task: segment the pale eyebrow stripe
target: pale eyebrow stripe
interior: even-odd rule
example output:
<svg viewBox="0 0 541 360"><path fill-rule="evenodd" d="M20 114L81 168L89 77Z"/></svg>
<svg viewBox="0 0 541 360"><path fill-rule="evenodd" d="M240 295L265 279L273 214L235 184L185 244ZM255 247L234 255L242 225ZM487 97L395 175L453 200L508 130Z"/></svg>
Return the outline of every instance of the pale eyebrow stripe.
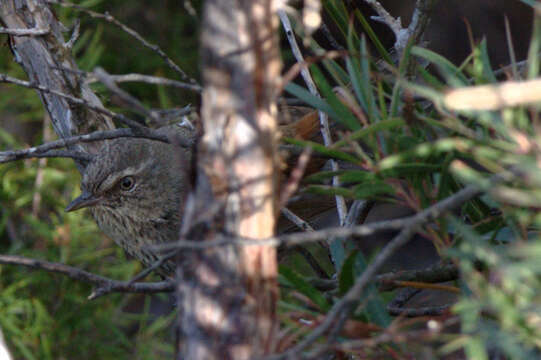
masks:
<svg viewBox="0 0 541 360"><path fill-rule="evenodd" d="M136 175L152 164L152 159L149 159L141 163L134 167L129 167L119 172L112 173L107 176L105 180L101 183L99 187L101 190L110 189L117 181L123 177Z"/></svg>

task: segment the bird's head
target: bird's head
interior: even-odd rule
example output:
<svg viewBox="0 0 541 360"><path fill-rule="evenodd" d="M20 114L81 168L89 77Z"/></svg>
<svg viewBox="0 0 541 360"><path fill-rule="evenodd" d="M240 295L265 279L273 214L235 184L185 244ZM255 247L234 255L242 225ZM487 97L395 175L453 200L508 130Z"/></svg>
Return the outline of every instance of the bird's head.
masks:
<svg viewBox="0 0 541 360"><path fill-rule="evenodd" d="M182 197L188 190L189 174L187 170L189 162L178 147L161 142L145 139L124 138L111 141L104 148L85 168L81 185L81 195L75 199L67 206L66 211L72 211L87 207L115 212L117 215L143 219L161 217L167 211L178 211Z"/></svg>

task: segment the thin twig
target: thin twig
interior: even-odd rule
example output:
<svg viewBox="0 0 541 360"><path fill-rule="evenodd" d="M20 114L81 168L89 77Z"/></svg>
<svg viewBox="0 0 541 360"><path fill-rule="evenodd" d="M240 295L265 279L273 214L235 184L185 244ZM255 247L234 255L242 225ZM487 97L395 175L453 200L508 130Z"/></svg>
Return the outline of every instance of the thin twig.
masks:
<svg viewBox="0 0 541 360"><path fill-rule="evenodd" d="M127 73L129 74L117 75L109 75L112 81L117 83L126 82L141 82L151 84L169 86L181 88L191 90L200 93L202 90L201 86L170 79L161 77L147 75L135 73ZM87 74L87 83L91 83L97 81L97 79L94 74L91 72Z"/></svg>
<svg viewBox="0 0 541 360"><path fill-rule="evenodd" d="M283 188L280 195L279 202L279 208L284 207L290 198L296 191L308 164L311 157L312 151L313 151L311 147L305 147L303 151L299 157L296 165L294 169L292 170L288 180Z"/></svg>
<svg viewBox="0 0 541 360"><path fill-rule="evenodd" d="M111 279L82 270L75 267L69 266L64 264L51 262L19 256L11 255L0 255L0 264L25 266L31 268L64 275L76 280L108 288L116 292L145 293L170 292L174 290L174 283L171 281L167 281L147 283L133 283L126 281L119 281ZM88 299L93 299L92 294Z"/></svg>
<svg viewBox="0 0 541 360"><path fill-rule="evenodd" d="M443 330L452 326L456 326L459 321L458 317L453 317L443 322L437 322L437 325L426 330L414 330L397 332L397 329L388 330L379 335L365 339L345 341L339 344L334 344L332 348L339 350L348 352L364 349L372 348L381 344L393 342L394 343L406 343L411 344L411 341L415 341L435 339L440 339L441 341L440 335ZM328 348L331 344L324 346Z"/></svg>
<svg viewBox="0 0 541 360"><path fill-rule="evenodd" d="M162 256L150 266L146 268L130 280L129 283L132 284L142 279L158 268L167 261L177 255L177 251L174 251Z"/></svg>
<svg viewBox="0 0 541 360"><path fill-rule="evenodd" d="M94 74L100 82L104 84L106 88L107 88L116 95L124 102L138 112L146 117L151 118L155 122L159 122L160 118L158 114L152 111L147 109L140 101L125 91L119 88L106 71L102 68L99 67L94 70Z"/></svg>
<svg viewBox="0 0 541 360"><path fill-rule="evenodd" d="M297 252L302 256L303 256L306 261L310 266L316 275L320 278L325 279L329 279L329 276L325 270L320 264L319 262L312 254L309 250L302 246L296 246L292 249Z"/></svg>
<svg viewBox="0 0 541 360"><path fill-rule="evenodd" d="M283 215L300 229L304 231L311 231L311 232L315 231L314 229L308 222L301 218L297 215L287 208L286 209L285 207L281 209L282 216Z"/></svg>
<svg viewBox="0 0 541 360"><path fill-rule="evenodd" d="M49 33L50 29L41 29L37 28L25 29L20 29L8 28L0 27L0 34L6 34L14 36L40 36L45 35Z"/></svg>
<svg viewBox="0 0 541 360"><path fill-rule="evenodd" d="M371 19L382 22L388 26L393 32L395 36L395 41L394 48L397 52L399 59L412 36L418 43L430 20L430 11L437 0L417 0L416 3L409 26L406 28L403 27L400 17L396 18L392 17L386 9L376 0L365 0L365 2L371 6L378 15L379 16L372 16Z"/></svg>
<svg viewBox="0 0 541 360"><path fill-rule="evenodd" d="M401 282L406 282L413 281L425 283L437 283L457 280L459 276L458 266L452 264L448 264L446 265L435 265L424 269L416 270L409 270L387 273L376 276L373 281L378 287L378 291L391 291L398 287ZM327 291L336 289L337 285L337 280L333 280L317 278L312 278L308 280L312 285L320 290Z"/></svg>
<svg viewBox="0 0 541 360"><path fill-rule="evenodd" d="M481 194L481 191L477 185L470 185L460 191L417 214L410 218L408 225L402 229L400 233L384 247L366 269L356 280L354 284L350 289L330 310L324 320L301 341L296 345L287 351L281 354L269 357L267 359L286 359L291 356L300 354L304 350L315 342L328 331L337 330L332 327L337 323L341 323L338 320L343 314L348 313L356 307L364 289L371 281L375 274L391 255L399 248L406 244L417 231L420 226L433 218L441 216L444 212L448 211Z"/></svg>
<svg viewBox="0 0 541 360"><path fill-rule="evenodd" d="M288 17L285 11L282 9L277 11L280 18L293 53L298 63L304 63L304 58L296 41L292 27ZM320 110L318 112L320 121L321 129L324 145L328 147L332 146L332 139L329 126L327 114ZM347 208L344 197L340 195L335 195L339 224L344 226L347 214ZM315 84L311 77L310 73L306 67L301 67L301 74L311 94L315 96L320 97L319 93ZM330 160L331 168L334 172L339 170L338 163L334 160ZM340 184L338 177L334 176L332 179L333 186L338 187Z"/></svg>
<svg viewBox="0 0 541 360"><path fill-rule="evenodd" d="M0 74L0 82L10 83L29 88L35 89L45 93L53 94L62 97L73 103L84 106L92 110L110 117L117 120L130 127L140 129L145 127L145 126L121 114L115 113L100 106L94 105L83 99L74 97L74 96L63 93L38 84L11 77L5 74Z"/></svg>
<svg viewBox="0 0 541 360"><path fill-rule="evenodd" d="M156 44L152 44L145 40L138 32L119 21L107 12L103 14L85 8L79 5L63 1L64 0L48 0L49 3L56 4L65 7L73 8L77 10L85 13L93 18L102 19L117 26L138 41L145 47L153 51L159 55L170 68L179 74L184 79L193 84L197 84L196 80L190 77Z"/></svg>
<svg viewBox="0 0 541 360"><path fill-rule="evenodd" d="M425 269L404 271L379 275L376 278L376 282L378 283L380 291L390 291L396 288L398 284L395 282L408 281L413 281L427 283L435 283L451 281L459 278L459 272L457 266L453 264L446 265L436 265Z"/></svg>
<svg viewBox="0 0 541 360"><path fill-rule="evenodd" d="M76 18L75 23L73 29L72 35L71 35L69 40L65 43L64 47L68 50L71 50L79 37L80 33L80 20Z"/></svg>
<svg viewBox="0 0 541 360"><path fill-rule="evenodd" d="M226 246L234 244L239 245L256 245L254 244L277 246L282 245L291 246L323 240L334 237L367 236L381 231L392 230L407 229L425 223L438 217L476 196L482 192L477 185L469 185L468 187L412 216L398 219L381 221L363 225L354 226L350 228L340 227L335 227L309 232L292 233L264 239L233 238L229 236L217 236L215 240L211 240L203 242L194 240L180 240L176 242L149 246L150 249L165 251L185 249L200 250L207 249L213 247ZM393 240L380 253L380 257L383 253L387 257L386 251L394 251L394 244L392 250L387 250L391 245L397 241ZM496 182L493 179L491 183Z"/></svg>
<svg viewBox="0 0 541 360"><path fill-rule="evenodd" d="M52 150L68 146L82 142L91 142L126 137L146 138L148 139L170 143L170 140L164 135L160 134L149 128L138 129L137 131L129 128L120 128L115 130L99 131L82 135L70 137L50 142L37 146L25 149L17 150L12 150L0 152L0 163L4 163L17 160L28 158L55 157L69 157L86 161L91 160L91 155L86 155L75 151L65 152L59 151L53 152ZM186 142L178 144L183 147L190 147L194 145L187 140Z"/></svg>
<svg viewBox="0 0 541 360"><path fill-rule="evenodd" d="M424 316L438 316L443 314L448 311L451 305L432 306L428 307L412 308L407 308L403 306L416 295L420 293L422 289L410 288L405 288L391 301L387 307L387 310L391 316L397 316L417 317Z"/></svg>
<svg viewBox="0 0 541 360"><path fill-rule="evenodd" d="M18 160L30 158L37 158L41 159L48 158L69 158L80 161L86 163L92 160L93 156L87 153L82 152L78 151L64 150L51 150L41 153L34 153L28 152L23 154L19 153L15 154L5 154L8 153L14 153L12 151L0 152L0 163L4 163L13 161Z"/></svg>
<svg viewBox="0 0 541 360"><path fill-rule="evenodd" d="M200 93L202 92L201 86L167 78L142 74L136 73L129 73L127 74L109 74L109 78L116 83L129 82L140 82L157 85L170 86L189 90ZM81 77L85 78L85 83L89 84L94 83L99 81L94 73L81 70L77 70L65 67L66 66L51 66L51 68L76 74Z"/></svg>

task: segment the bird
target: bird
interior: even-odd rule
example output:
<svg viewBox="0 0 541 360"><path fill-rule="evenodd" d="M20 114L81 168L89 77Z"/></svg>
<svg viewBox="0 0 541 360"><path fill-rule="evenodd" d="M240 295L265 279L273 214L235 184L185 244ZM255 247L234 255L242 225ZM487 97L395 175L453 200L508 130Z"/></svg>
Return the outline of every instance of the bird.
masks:
<svg viewBox="0 0 541 360"><path fill-rule="evenodd" d="M184 123L167 126L157 129L158 133L169 137L171 141L167 143L143 138L118 138L105 143L100 150L83 170L81 185L81 194L66 207L67 212L88 208L100 229L130 256L136 258L147 267L154 266L161 256L149 246L178 240L181 225L183 208L194 174L192 159L195 147L181 147L176 144L195 143L199 133L193 125ZM315 112L302 108L300 118L282 125L280 129L283 135L305 139L314 137L319 131L319 121ZM162 263L155 271L161 276L166 277L173 275L175 263L170 260ZM295 163L290 159L286 159L291 164Z"/></svg>
<svg viewBox="0 0 541 360"><path fill-rule="evenodd" d="M157 129L157 132L170 138L172 143L168 143L142 138L120 138L108 141L83 170L81 185L81 195L74 199L66 208L67 212L85 208L89 209L99 228L129 255L139 260L147 267L152 266L160 259L160 255L148 247L150 245L174 241L178 238L182 216L183 204L191 185L192 168L191 164L192 148L176 146L175 137L196 141L196 129L185 126L173 125ZM175 264L171 261L166 261L157 269L157 273L163 277L169 276L173 273Z"/></svg>

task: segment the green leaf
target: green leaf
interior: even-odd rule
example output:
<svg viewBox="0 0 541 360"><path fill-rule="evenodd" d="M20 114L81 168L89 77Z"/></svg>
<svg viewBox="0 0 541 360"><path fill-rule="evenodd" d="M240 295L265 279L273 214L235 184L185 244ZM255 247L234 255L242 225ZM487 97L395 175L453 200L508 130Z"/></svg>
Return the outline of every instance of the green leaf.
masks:
<svg viewBox="0 0 541 360"><path fill-rule="evenodd" d="M380 173L384 177L401 177L409 175L419 175L426 176L431 173L441 171L443 165L439 164L434 164L417 162L415 163L402 163L390 169L385 170Z"/></svg>
<svg viewBox="0 0 541 360"><path fill-rule="evenodd" d="M319 183L323 181L328 180L335 176L338 176L344 173L344 170L341 170L337 171L320 171L314 174L312 174L304 178L304 182L309 183Z"/></svg>
<svg viewBox="0 0 541 360"><path fill-rule="evenodd" d="M360 251L354 250L345 260L339 274L339 291L341 295L345 295L354 284L357 278L362 275L366 268L366 262L363 255ZM380 326L387 326L390 324L391 320L386 310L385 303L381 298L375 286L372 284L367 286L362 299L359 299L360 302L364 302L366 305L363 311L370 321Z"/></svg>
<svg viewBox="0 0 541 360"><path fill-rule="evenodd" d="M330 195L334 196L339 195L343 196L347 198L354 198L354 192L351 190L346 188L321 185L311 185L307 187L306 191L313 193L324 195Z"/></svg>
<svg viewBox="0 0 541 360"><path fill-rule="evenodd" d="M489 55L488 54L487 43L486 38L483 38L482 42L480 44L480 60L483 66L483 69L482 67L484 77L490 82L492 83L496 83L497 81L496 77L490 63Z"/></svg>
<svg viewBox="0 0 541 360"><path fill-rule="evenodd" d="M324 100L312 94L304 88L294 83L289 83L285 86L284 90L295 96L309 105L328 114L329 116L337 117L337 116L332 107Z"/></svg>
<svg viewBox="0 0 541 360"><path fill-rule="evenodd" d="M323 313L325 313L330 309L330 305L322 294L300 275L293 270L285 266L281 265L279 268L280 275L281 275L293 286L295 290L301 293L306 296L320 308Z"/></svg>
<svg viewBox="0 0 541 360"><path fill-rule="evenodd" d="M379 54L388 64L394 66L394 64L390 55L373 30L366 19L362 14L359 9L356 9L354 13L357 18L361 24L364 30L376 48Z"/></svg>
<svg viewBox="0 0 541 360"><path fill-rule="evenodd" d="M327 148L327 147L321 144L315 142L295 139L291 138L284 138L283 141L295 145L307 147L311 147L313 150L330 157L350 162L355 164L359 162L357 158L345 152L331 148Z"/></svg>
<svg viewBox="0 0 541 360"><path fill-rule="evenodd" d="M444 89L445 85L440 79L430 73L429 71L422 67L418 67L417 71L420 75L421 76L423 81L428 85L433 88L440 91Z"/></svg>
<svg viewBox="0 0 541 360"><path fill-rule="evenodd" d="M465 86L469 84L468 80L457 67L448 60L442 56L436 53L424 48L414 46L411 51L412 54L420 57L436 65L442 74L446 79L448 84L457 87Z"/></svg>
<svg viewBox="0 0 541 360"><path fill-rule="evenodd" d="M391 186L387 184L382 181L373 181L356 185L353 189L354 194L356 199L363 199L372 198L376 197L380 195L389 195L394 194L394 190Z"/></svg>
<svg viewBox="0 0 541 360"><path fill-rule="evenodd" d="M375 134L380 131L384 131L389 130L394 128L398 128L405 125L405 121L400 118L392 118L394 119L383 120L379 122L371 124L361 129L354 132L349 135L347 140L342 140L337 142L333 144L332 148L339 148L348 145L348 141L356 141L364 138L370 135Z"/></svg>
<svg viewBox="0 0 541 360"><path fill-rule="evenodd" d="M530 44L528 55L528 79L533 79L538 76L540 64L539 53L541 49L541 16L537 13L538 10L534 12L534 22L532 34L532 38ZM535 7L538 9L540 4L538 2Z"/></svg>
<svg viewBox="0 0 541 360"><path fill-rule="evenodd" d="M326 69L332 76L335 81L342 86L346 87L346 84L350 82L350 78L349 75L335 60L331 59L326 59L322 61L322 62Z"/></svg>
<svg viewBox="0 0 541 360"><path fill-rule="evenodd" d="M339 1L324 1L323 4L325 11L329 14L331 18L337 26L342 35L346 38L348 31L348 23L349 23L347 10L343 2Z"/></svg>
<svg viewBox="0 0 541 360"><path fill-rule="evenodd" d="M345 171L342 171L342 172L339 177L340 181L343 183L349 183L364 182L371 181L375 180L376 175L373 173L368 171L358 170L349 170Z"/></svg>
<svg viewBox="0 0 541 360"><path fill-rule="evenodd" d="M408 89L425 98L433 102L437 107L441 107L443 103L443 98L444 94L440 91L432 88L403 80L401 80L401 85Z"/></svg>
<svg viewBox="0 0 541 360"><path fill-rule="evenodd" d="M351 130L358 130L360 126L359 122L355 116L351 112L338 98L317 66L312 65L310 68L315 82L324 98L328 101L333 111L327 113L337 121L341 123Z"/></svg>
<svg viewBox="0 0 541 360"><path fill-rule="evenodd" d="M341 270L339 274L338 283L339 287L339 294L342 296L346 294L347 292L353 285L356 277L354 269L355 269L356 256L359 251L355 250L347 257L342 266Z"/></svg>

